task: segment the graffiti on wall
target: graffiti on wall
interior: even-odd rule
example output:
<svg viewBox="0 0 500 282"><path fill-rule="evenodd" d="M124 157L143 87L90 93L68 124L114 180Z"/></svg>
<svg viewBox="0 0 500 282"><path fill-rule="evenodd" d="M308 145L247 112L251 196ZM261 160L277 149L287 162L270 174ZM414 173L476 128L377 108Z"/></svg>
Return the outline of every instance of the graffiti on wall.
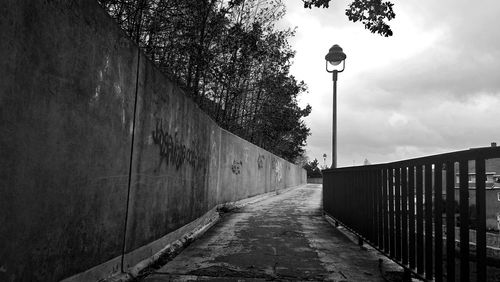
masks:
<svg viewBox="0 0 500 282"><path fill-rule="evenodd" d="M249 154L249 150L250 151L248 147L244 147L243 151L245 152L243 153L244 157L245 163L248 163Z"/></svg>
<svg viewBox="0 0 500 282"><path fill-rule="evenodd" d="M282 179L282 166L283 166L282 162L279 161L275 159L272 159L272 166L274 171L276 182L280 182Z"/></svg>
<svg viewBox="0 0 500 282"><path fill-rule="evenodd" d="M261 169L264 167L264 162L266 159L267 158L263 155L259 155L259 157L257 159L257 166L260 170Z"/></svg>
<svg viewBox="0 0 500 282"><path fill-rule="evenodd" d="M241 173L242 162L241 160L239 161L234 160L231 168L233 173L237 175Z"/></svg>
<svg viewBox="0 0 500 282"><path fill-rule="evenodd" d="M211 152L210 165L212 168L216 168L218 165L218 155L220 154L215 152L219 152L218 146L217 145L215 132L213 129L211 132L211 139L210 137L211 143Z"/></svg>
<svg viewBox="0 0 500 282"><path fill-rule="evenodd" d="M264 166L265 156L263 155L259 155L258 160L257 158L258 169L262 169Z"/></svg>
<svg viewBox="0 0 500 282"><path fill-rule="evenodd" d="M173 137L164 126L163 128L163 121L157 118L155 127L152 133L152 137L153 143L159 147L160 151L160 167L164 162L168 165L173 165L177 170L185 163L192 167L194 169L201 169L205 164L207 158L199 150L199 143L193 140L190 148L181 143L176 132Z"/></svg>

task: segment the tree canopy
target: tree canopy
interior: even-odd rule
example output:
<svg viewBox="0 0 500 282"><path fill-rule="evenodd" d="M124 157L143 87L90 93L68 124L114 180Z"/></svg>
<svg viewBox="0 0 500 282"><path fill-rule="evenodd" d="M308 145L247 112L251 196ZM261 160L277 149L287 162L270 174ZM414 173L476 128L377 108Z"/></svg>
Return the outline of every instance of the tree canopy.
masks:
<svg viewBox="0 0 500 282"><path fill-rule="evenodd" d="M303 166L303 168L306 170L307 174L307 178L321 178L322 176L321 168L319 166L319 161L316 159L312 160L314 161L306 162Z"/></svg>
<svg viewBox="0 0 500 282"><path fill-rule="evenodd" d="M310 130L301 119L311 113L311 107L299 108L296 97L307 90L305 83L297 80L289 72L292 60L295 54L287 41L294 35L293 29L277 29L276 24L285 14L283 0L100 0L98 1L130 37L136 40L147 56L166 74L178 83L208 115L222 127L257 145L290 161L295 162L303 156L307 137Z"/></svg>
<svg viewBox="0 0 500 282"><path fill-rule="evenodd" d="M369 30L373 33L377 33L385 37L392 36L393 32L387 22L395 18L395 14L393 10L393 3L387 1L383 2L382 0L354 0L346 10L346 15L351 22L360 22ZM304 8L310 8L314 7L323 8L328 8L331 0L302 0L304 4Z"/></svg>

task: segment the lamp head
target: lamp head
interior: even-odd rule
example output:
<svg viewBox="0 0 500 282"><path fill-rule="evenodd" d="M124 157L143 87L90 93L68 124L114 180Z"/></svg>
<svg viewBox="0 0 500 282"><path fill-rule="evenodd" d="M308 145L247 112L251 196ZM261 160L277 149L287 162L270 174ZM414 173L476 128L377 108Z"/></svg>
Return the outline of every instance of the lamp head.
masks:
<svg viewBox="0 0 500 282"><path fill-rule="evenodd" d="M346 59L346 55L343 51L341 47L339 45L335 44L330 48L328 53L325 56L325 60L330 64L334 66L338 65L343 61Z"/></svg>

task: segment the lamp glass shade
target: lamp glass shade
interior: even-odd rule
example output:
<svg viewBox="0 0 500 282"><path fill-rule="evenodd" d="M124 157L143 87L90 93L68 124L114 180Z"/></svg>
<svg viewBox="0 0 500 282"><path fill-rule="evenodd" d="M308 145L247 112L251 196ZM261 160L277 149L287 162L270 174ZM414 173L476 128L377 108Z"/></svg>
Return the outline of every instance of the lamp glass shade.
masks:
<svg viewBox="0 0 500 282"><path fill-rule="evenodd" d="M339 45L335 44L330 48L328 53L326 54L325 59L327 61L332 65L334 66L339 65L342 61L346 59L346 55L343 51L341 47Z"/></svg>
<svg viewBox="0 0 500 282"><path fill-rule="evenodd" d="M340 65L339 64L343 61L328 61L328 63L334 66Z"/></svg>

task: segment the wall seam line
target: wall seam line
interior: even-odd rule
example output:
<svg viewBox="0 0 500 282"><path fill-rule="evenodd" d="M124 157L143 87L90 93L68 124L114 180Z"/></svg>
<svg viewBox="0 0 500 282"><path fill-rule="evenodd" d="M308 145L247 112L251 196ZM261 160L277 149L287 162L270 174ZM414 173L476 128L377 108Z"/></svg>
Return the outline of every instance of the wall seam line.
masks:
<svg viewBox="0 0 500 282"><path fill-rule="evenodd" d="M137 35L136 39L137 49L137 56L136 77L135 90L133 114L130 151L129 168L126 208L123 235L122 247L120 268L122 273L125 273L124 263L125 257L127 233L130 203L131 185L132 176L134 145L135 138L136 120L137 107L138 99L139 81L140 73L140 63L141 51L139 42L140 40L140 33L142 18L142 4L139 8L139 21L137 29ZM143 1L140 2L143 3Z"/></svg>

